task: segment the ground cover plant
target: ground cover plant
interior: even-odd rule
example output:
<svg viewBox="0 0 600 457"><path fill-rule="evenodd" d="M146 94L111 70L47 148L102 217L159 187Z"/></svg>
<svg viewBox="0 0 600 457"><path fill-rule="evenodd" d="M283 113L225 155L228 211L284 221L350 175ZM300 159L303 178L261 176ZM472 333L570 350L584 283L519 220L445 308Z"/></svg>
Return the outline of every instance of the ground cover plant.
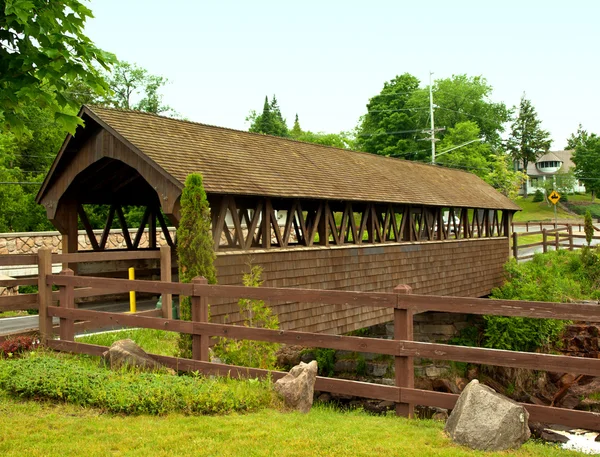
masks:
<svg viewBox="0 0 600 457"><path fill-rule="evenodd" d="M276 401L269 381L247 380L236 380L225 377L205 377L197 374L179 376L166 372L141 372L131 369L113 371L100 364L98 357L74 356L46 351L37 351L15 360L5 360L0 363L0 390L14 397L64 402L83 407L94 407L106 412L128 414L147 414L162 415L174 412L189 414L218 414L253 411L274 405Z"/></svg>

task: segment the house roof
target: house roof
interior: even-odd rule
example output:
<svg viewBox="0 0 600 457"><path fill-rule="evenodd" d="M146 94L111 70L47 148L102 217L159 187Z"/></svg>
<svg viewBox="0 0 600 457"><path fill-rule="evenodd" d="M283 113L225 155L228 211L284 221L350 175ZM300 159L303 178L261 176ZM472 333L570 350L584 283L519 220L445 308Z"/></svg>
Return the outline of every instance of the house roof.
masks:
<svg viewBox="0 0 600 457"><path fill-rule="evenodd" d="M83 106L82 112L113 133L136 152L145 156L179 182L182 187L187 175L193 172L202 172L207 193L269 196L273 197L323 199L399 203L421 205L520 210L518 206L475 175L464 171L298 141L163 117L154 114L97 107Z"/></svg>
<svg viewBox="0 0 600 457"><path fill-rule="evenodd" d="M527 169L527 174L530 176L541 176L555 174L553 173L545 173L539 170L535 164L546 161L559 161L563 163L560 169L561 172L567 172L575 166L572 159L573 150L562 150L560 151L550 151L544 155L539 158L535 163L529 163Z"/></svg>

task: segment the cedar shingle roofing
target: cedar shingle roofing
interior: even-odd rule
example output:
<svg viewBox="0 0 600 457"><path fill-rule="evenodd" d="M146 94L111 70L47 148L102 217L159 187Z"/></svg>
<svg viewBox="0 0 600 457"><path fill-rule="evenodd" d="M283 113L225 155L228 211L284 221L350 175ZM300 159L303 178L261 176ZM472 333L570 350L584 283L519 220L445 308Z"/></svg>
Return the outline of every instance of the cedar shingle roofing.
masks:
<svg viewBox="0 0 600 457"><path fill-rule="evenodd" d="M137 150L148 157L182 184L190 172L202 172L206 192L211 193L379 202L402 203L444 206L520 210L518 206L473 174L457 170L341 149L168 118L146 113L95 107L84 107L91 116L117 133Z"/></svg>

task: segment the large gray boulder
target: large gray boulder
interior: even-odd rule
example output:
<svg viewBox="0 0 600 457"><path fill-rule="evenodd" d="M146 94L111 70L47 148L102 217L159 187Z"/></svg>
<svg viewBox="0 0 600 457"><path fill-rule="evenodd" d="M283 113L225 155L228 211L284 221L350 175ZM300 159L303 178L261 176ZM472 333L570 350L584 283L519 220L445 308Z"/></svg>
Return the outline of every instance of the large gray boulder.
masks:
<svg viewBox="0 0 600 457"><path fill-rule="evenodd" d="M458 400L445 426L445 430L456 443L478 450L495 451L518 448L530 437L528 422L529 415L525 408L498 393L474 379L465 388Z"/></svg>
<svg viewBox="0 0 600 457"><path fill-rule="evenodd" d="M303 362L291 369L289 373L282 378L276 381L274 388L283 398L286 406L304 413L308 413L312 407L315 382L318 368L316 360L307 364Z"/></svg>
<svg viewBox="0 0 600 457"><path fill-rule="evenodd" d="M152 358L131 339L125 339L114 342L107 351L103 353L102 357L107 365L112 369L117 369L123 366L128 366L150 371L165 368Z"/></svg>

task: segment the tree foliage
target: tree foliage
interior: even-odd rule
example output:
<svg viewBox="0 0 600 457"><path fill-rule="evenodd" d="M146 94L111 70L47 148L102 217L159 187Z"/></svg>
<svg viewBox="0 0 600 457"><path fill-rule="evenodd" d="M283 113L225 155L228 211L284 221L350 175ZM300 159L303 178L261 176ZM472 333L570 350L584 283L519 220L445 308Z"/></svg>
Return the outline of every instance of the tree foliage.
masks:
<svg viewBox="0 0 600 457"><path fill-rule="evenodd" d="M345 132L338 133L340 134L319 132L317 133L302 130L300 126L298 115L296 114L294 125L290 132L290 138L300 141L346 149L351 148L353 144L353 140L349 134Z"/></svg>
<svg viewBox="0 0 600 457"><path fill-rule="evenodd" d="M113 67L112 71L105 75L111 91L99 101L104 105L122 109L130 109L159 114L172 114L175 112L167 105L163 104L162 97L159 91L168 81L165 77L150 74L146 69L124 61L120 61Z"/></svg>
<svg viewBox="0 0 600 457"><path fill-rule="evenodd" d="M262 113L257 115L256 111L252 111L246 119L251 123L249 130L251 132L284 137L289 137L289 131L285 120L282 116L277 100L274 94L270 103L266 95Z"/></svg>
<svg viewBox="0 0 600 457"><path fill-rule="evenodd" d="M439 155L436 159L436 163L454 168L458 168L470 171L475 174L483 178L489 174L490 170L490 160L493 155L491 145L477 141L481 138L479 126L474 121L459 122L455 127L449 129L445 137L439 144ZM447 149L452 151L444 153ZM470 144L464 144L470 142Z"/></svg>
<svg viewBox="0 0 600 457"><path fill-rule="evenodd" d="M502 151L497 151L491 159L491 170L483 179L489 184L501 193L509 198L516 199L519 190L527 178L526 174L522 172L514 170L510 156Z"/></svg>
<svg viewBox="0 0 600 457"><path fill-rule="evenodd" d="M48 110L56 121L72 134L81 120L75 115L79 107L76 97L68 89L78 80L97 94L106 93L108 86L97 67L108 70L115 57L97 48L83 32L85 21L93 15L79 0L0 0L0 89L0 124L19 133L25 128L22 118L25 107L34 105Z"/></svg>
<svg viewBox="0 0 600 457"><path fill-rule="evenodd" d="M386 156L410 159L420 159L425 156L419 153L419 149L423 149L423 144L416 143L420 130L427 127L423 125L417 125L415 111L426 109L425 105L416 107L411 101L411 96L418 90L420 81L412 75L405 73L385 83L380 93L372 97L367 105L367 112L359 122L357 138L357 146L363 151Z"/></svg>
<svg viewBox="0 0 600 457"><path fill-rule="evenodd" d="M247 340L239 340L227 338L220 338L214 348L215 355L225 363L233 365L266 369L274 369L276 365L276 353L280 345L275 343ZM271 309L261 300L249 299L240 299L238 303L240 312L243 317L243 325L247 327L275 329L279 329L279 321L277 316L273 314ZM255 265L249 265L249 272L243 274L242 284L247 287L260 287L263 282L261 278L263 269L259 266Z"/></svg>
<svg viewBox="0 0 600 457"><path fill-rule="evenodd" d="M576 147L571 160L575 163L574 175L580 180L584 182L587 191L592 193L592 200L594 200L595 196L600 190L600 138L593 134L584 139L583 141L581 137Z"/></svg>
<svg viewBox="0 0 600 457"><path fill-rule="evenodd" d="M209 284L215 284L217 280L214 264L215 256L213 245L210 210L201 175L194 173L187 176L181 198L181 216L177 233L177 248L179 271L179 282L188 283L196 277L201 276L207 279ZM191 297L182 297L180 303L180 315L182 320L191 320ZM179 345L181 356L188 358L191 354L191 335L181 335Z"/></svg>
<svg viewBox="0 0 600 457"><path fill-rule="evenodd" d="M367 106L368 112L361 118L358 128L357 143L361 150L387 156L426 161L430 161L430 148L427 139L430 126L429 87L420 88L420 81L412 75L405 73L384 84L381 93L371 98ZM476 124L479 137L493 145L499 145L500 134L504 129L503 125L509 118L509 112L503 103L495 103L490 100L492 88L483 77L469 77L465 75L455 75L450 78L435 80L432 89L435 111L435 127L445 127L444 131L436 132L436 137L443 141L448 134L461 123L468 122Z"/></svg>
<svg viewBox="0 0 600 457"><path fill-rule="evenodd" d="M510 136L507 145L508 149L514 160L523 166L523 170L526 172L528 164L535 161L549 150L551 143L550 135L548 131L542 129L540 120L535 109L529 100L528 101L523 94L521 98L519 108L519 114L512 124ZM527 197L527 190L524 186L525 197Z"/></svg>
<svg viewBox="0 0 600 457"><path fill-rule="evenodd" d="M576 133L571 134L571 135L567 140L566 150L574 150L579 147L583 147L587 146L588 141L595 139L597 136L593 133L589 133L583 128L582 124L579 124Z"/></svg>

